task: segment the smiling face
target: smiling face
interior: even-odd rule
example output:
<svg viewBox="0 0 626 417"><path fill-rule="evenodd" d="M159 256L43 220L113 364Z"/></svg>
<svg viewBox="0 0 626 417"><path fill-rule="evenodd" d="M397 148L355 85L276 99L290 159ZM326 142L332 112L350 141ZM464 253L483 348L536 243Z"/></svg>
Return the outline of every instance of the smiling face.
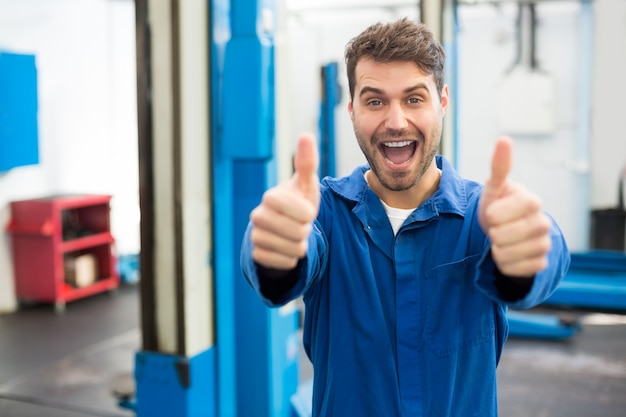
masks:
<svg viewBox="0 0 626 417"><path fill-rule="evenodd" d="M448 103L448 88L444 85L440 97L433 76L425 74L414 62L396 61L382 64L369 58L363 58L357 62L355 70L355 88L353 100L348 106L357 140L371 168L367 175L368 182L373 191L388 204L398 208L415 208L434 192L438 184L439 174L435 161L441 137L443 119Z"/></svg>

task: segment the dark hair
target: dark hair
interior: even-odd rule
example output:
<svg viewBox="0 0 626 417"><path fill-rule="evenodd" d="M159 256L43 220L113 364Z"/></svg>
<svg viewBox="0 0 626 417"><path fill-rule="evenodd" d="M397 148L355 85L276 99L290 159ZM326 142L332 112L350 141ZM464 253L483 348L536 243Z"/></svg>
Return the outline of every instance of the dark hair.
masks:
<svg viewBox="0 0 626 417"><path fill-rule="evenodd" d="M425 73L434 77L439 95L441 95L444 84L444 74L445 52L439 42L435 39L433 34L424 24L413 22L406 17L394 22L388 23L376 23L348 42L345 51L345 59L350 93L350 97L354 98L355 78L355 69L358 61L363 58L369 58L377 62L386 63L398 61L413 62Z"/></svg>

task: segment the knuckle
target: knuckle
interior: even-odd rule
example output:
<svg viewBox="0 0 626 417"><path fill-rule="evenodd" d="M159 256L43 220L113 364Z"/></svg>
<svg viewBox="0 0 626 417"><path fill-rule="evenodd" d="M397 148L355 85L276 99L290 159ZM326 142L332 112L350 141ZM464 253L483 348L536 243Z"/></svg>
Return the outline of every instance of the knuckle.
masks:
<svg viewBox="0 0 626 417"><path fill-rule="evenodd" d="M303 240L297 245L296 246L296 256L299 258L306 256L308 249L308 242L307 240Z"/></svg>
<svg viewBox="0 0 626 417"><path fill-rule="evenodd" d="M489 227L491 228L487 229L486 234L490 241L494 244L498 242L499 234L499 233L496 227ZM487 221L489 221L488 218Z"/></svg>
<svg viewBox="0 0 626 417"><path fill-rule="evenodd" d="M268 219L272 217L269 215L268 208L263 205L260 205L251 211L250 216L251 221L255 227L261 227L267 224Z"/></svg>
<svg viewBox="0 0 626 417"><path fill-rule="evenodd" d="M305 223L299 229L297 239L300 240L306 240L311 233L312 231L312 225L309 223Z"/></svg>
<svg viewBox="0 0 626 417"><path fill-rule="evenodd" d="M550 230L552 225L550 219L544 214L542 214L540 223L541 231L547 234Z"/></svg>
<svg viewBox="0 0 626 417"><path fill-rule="evenodd" d="M541 235L545 235L547 236L551 228L551 224L550 220L546 215L539 211L536 216L534 215L527 219L527 226L530 232L533 236Z"/></svg>
<svg viewBox="0 0 626 417"><path fill-rule="evenodd" d="M255 227L251 229L250 236L250 240L254 246L259 240L259 230Z"/></svg>
<svg viewBox="0 0 626 417"><path fill-rule="evenodd" d="M486 211L485 209L484 217L487 223L487 224L492 225L496 223L496 219L497 211L493 208L493 204L492 206L487 207Z"/></svg>
<svg viewBox="0 0 626 417"><path fill-rule="evenodd" d="M538 257L535 263L535 272L539 272L547 268L548 264L547 257L545 256L540 256L542 257Z"/></svg>
<svg viewBox="0 0 626 417"><path fill-rule="evenodd" d="M503 256L502 257L503 250L500 246L496 244L492 244L491 248L492 256L495 261L499 261L501 260Z"/></svg>
<svg viewBox="0 0 626 417"><path fill-rule="evenodd" d="M262 247L266 246L267 237L267 233L263 230L255 227L251 230L250 235L250 240L254 247Z"/></svg>
<svg viewBox="0 0 626 417"><path fill-rule="evenodd" d="M250 219L253 223L257 223L258 222L261 215L262 210L261 206L257 206L251 211L250 215Z"/></svg>
<svg viewBox="0 0 626 417"><path fill-rule="evenodd" d="M280 191L279 187L273 187L264 192L262 198L262 205L266 205L272 207L276 206L279 202L281 200L280 195Z"/></svg>
<svg viewBox="0 0 626 417"><path fill-rule="evenodd" d="M542 241L540 245L543 254L547 254L552 248L552 242L550 238L546 236L546 237L543 238Z"/></svg>
<svg viewBox="0 0 626 417"><path fill-rule="evenodd" d="M272 196L274 193L273 188L271 188L267 190L262 194L261 202L260 205L263 205L269 203L267 202L273 198Z"/></svg>
<svg viewBox="0 0 626 417"><path fill-rule="evenodd" d="M265 261L264 256L264 251L260 249L257 247L253 247L252 252L252 258L257 262L262 264Z"/></svg>

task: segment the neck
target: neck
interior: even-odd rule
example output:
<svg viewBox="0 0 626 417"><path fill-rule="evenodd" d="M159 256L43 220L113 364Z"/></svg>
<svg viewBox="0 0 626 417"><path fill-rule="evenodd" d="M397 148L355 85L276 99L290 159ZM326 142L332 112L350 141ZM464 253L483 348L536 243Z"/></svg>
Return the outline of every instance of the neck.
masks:
<svg viewBox="0 0 626 417"><path fill-rule="evenodd" d="M423 175L415 185L408 189L400 191L395 191L387 189L380 183L371 170L366 173L365 177L370 187L378 196L384 202L391 207L401 209L413 209L418 207L425 201L435 193L439 185L442 171L438 169L434 160L432 165Z"/></svg>

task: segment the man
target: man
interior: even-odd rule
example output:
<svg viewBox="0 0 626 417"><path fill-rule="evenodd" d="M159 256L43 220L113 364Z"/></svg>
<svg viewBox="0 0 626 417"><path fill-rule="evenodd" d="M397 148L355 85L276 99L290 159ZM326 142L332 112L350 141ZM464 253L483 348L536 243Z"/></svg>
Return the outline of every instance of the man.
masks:
<svg viewBox="0 0 626 417"><path fill-rule="evenodd" d="M392 23L372 25L346 45L346 60L350 94L348 109L359 144L368 162L343 179L325 178L320 185L317 176L318 157L313 137L305 134L299 139L293 178L267 191L254 211L242 245L241 264L245 276L267 304L275 307L302 295L306 306L303 343L314 368L313 416L358 417L429 416L480 417L497 416L496 369L507 333L506 307L529 308L546 299L557 286L569 266L569 253L558 226L542 211L539 198L508 178L512 156L512 142L505 137L498 139L493 156L491 176L484 186L461 178L445 158L436 155L440 142L443 118L449 103L448 87L443 82L444 52L425 26L403 19Z"/></svg>

